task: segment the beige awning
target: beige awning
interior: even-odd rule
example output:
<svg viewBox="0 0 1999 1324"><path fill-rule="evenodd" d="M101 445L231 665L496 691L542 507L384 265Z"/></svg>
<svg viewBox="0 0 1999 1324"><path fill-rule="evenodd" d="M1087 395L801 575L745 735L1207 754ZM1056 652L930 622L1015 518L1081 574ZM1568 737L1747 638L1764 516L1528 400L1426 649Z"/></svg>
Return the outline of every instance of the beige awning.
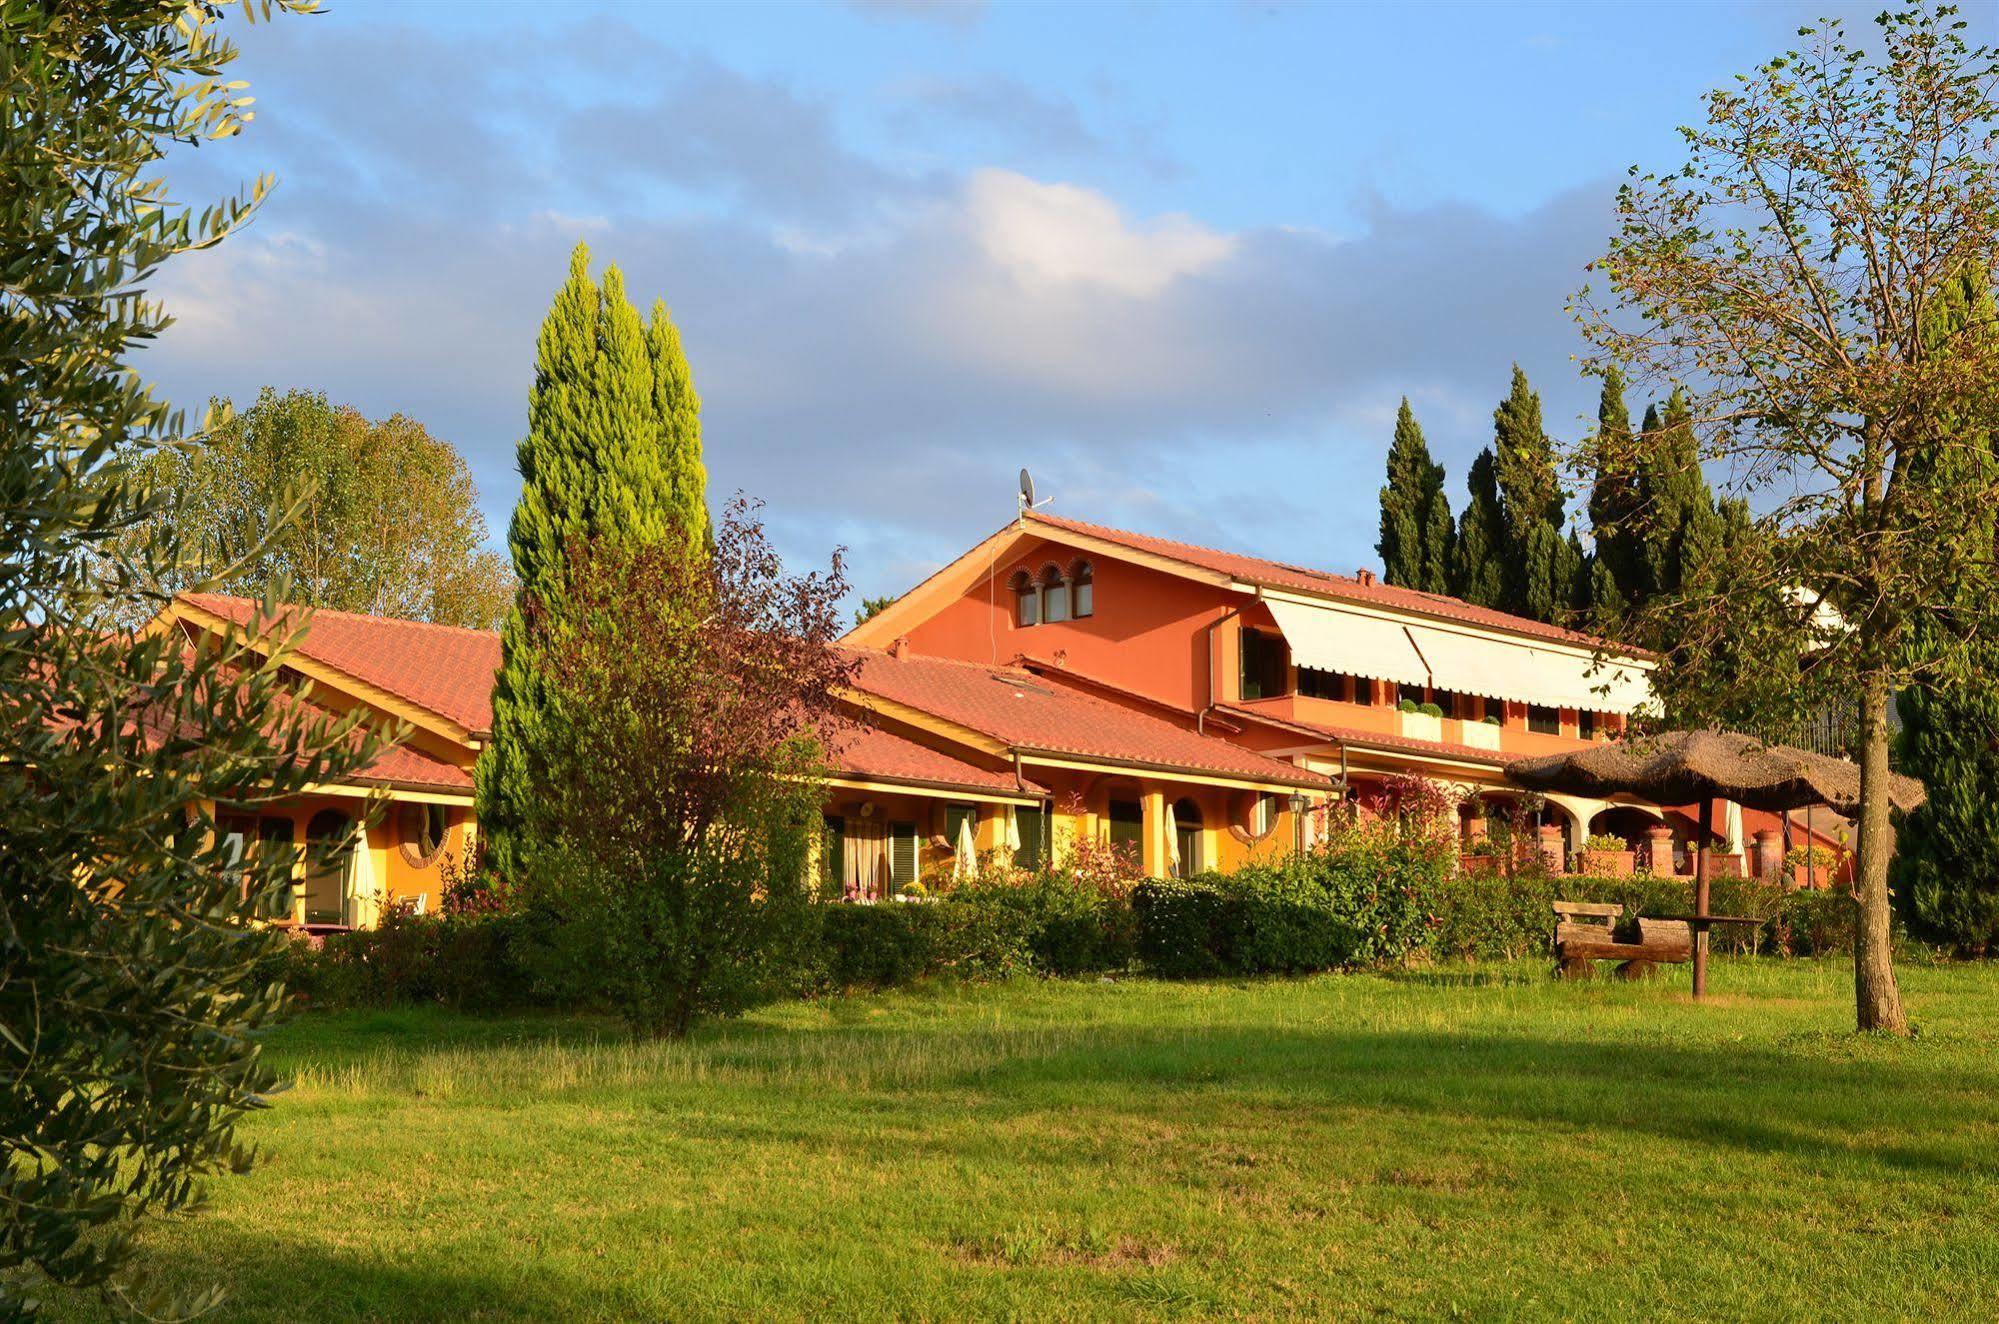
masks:
<svg viewBox="0 0 1999 1324"><path fill-rule="evenodd" d="M1443 690L1564 708L1627 714L1648 704L1651 690L1643 672L1633 665L1608 659L1598 666L1592 657L1577 650L1537 645L1526 641L1475 635L1423 625L1408 626L1415 648L1429 665L1432 685Z"/></svg>
<svg viewBox="0 0 1999 1324"><path fill-rule="evenodd" d="M1627 714L1650 703L1650 685L1643 670L1633 664L1606 660L1600 667L1586 651L1506 636L1476 633L1415 622L1403 622L1338 606L1273 597L1265 599L1299 666L1460 693L1554 707Z"/></svg>
<svg viewBox="0 0 1999 1324"><path fill-rule="evenodd" d="M1295 665L1403 684L1424 685L1430 674L1403 625L1366 614L1272 597L1264 599L1285 637Z"/></svg>

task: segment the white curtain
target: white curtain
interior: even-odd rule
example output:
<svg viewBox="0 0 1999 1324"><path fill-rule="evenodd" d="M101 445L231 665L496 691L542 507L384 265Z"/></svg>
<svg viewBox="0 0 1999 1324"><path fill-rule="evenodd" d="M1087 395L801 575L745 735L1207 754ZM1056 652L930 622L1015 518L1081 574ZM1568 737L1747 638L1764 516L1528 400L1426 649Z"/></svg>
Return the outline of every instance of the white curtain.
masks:
<svg viewBox="0 0 1999 1324"><path fill-rule="evenodd" d="M954 881L976 881L978 868L972 815L968 814L962 819L954 847L953 876Z"/></svg>

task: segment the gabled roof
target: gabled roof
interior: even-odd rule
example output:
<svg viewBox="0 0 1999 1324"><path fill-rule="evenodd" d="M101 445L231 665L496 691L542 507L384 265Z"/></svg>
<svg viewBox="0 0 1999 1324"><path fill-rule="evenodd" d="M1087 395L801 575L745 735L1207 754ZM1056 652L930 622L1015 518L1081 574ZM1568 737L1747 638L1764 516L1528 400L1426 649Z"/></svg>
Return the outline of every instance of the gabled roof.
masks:
<svg viewBox="0 0 1999 1324"><path fill-rule="evenodd" d="M1081 535L1251 584L1318 595L1354 603L1404 611L1590 647L1598 642L1592 636L1453 598L1309 568L1030 511L1023 517L1027 528L1059 537L1063 533Z"/></svg>
<svg viewBox="0 0 1999 1324"><path fill-rule="evenodd" d="M1041 678L1025 670L919 656L896 657L876 650L851 648L859 664L853 687L861 692L936 717L1021 752L1074 755L1084 760L1213 774L1246 781L1318 786L1330 784L1323 776L1174 723Z"/></svg>
<svg viewBox="0 0 1999 1324"><path fill-rule="evenodd" d="M964 788L971 792L1046 795L1046 788L1030 781L1020 786L1011 770L989 770L876 726L856 721L828 737L828 761L836 774L857 779Z"/></svg>
<svg viewBox="0 0 1999 1324"><path fill-rule="evenodd" d="M310 627L298 644L298 653L456 723L477 736L491 730L491 694L501 659L500 635L492 631L440 625L321 608L311 610ZM250 624L259 605L251 599L215 594L182 594L179 599L240 626Z"/></svg>

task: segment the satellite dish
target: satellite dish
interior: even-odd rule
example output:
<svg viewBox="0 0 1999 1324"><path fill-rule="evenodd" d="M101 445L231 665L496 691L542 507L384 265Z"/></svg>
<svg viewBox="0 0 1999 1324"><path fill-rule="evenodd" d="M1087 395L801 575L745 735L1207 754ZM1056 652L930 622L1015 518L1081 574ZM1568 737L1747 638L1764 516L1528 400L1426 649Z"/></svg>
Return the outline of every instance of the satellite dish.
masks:
<svg viewBox="0 0 1999 1324"><path fill-rule="evenodd" d="M1019 475L1019 493L1023 509L1031 509L1035 503L1035 490L1031 476L1027 468L1022 468Z"/></svg>

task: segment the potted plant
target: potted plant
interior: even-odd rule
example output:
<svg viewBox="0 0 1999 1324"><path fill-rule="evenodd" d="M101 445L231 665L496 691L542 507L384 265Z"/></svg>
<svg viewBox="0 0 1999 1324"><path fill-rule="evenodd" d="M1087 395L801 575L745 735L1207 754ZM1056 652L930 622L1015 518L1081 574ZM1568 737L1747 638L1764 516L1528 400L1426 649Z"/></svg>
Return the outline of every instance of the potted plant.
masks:
<svg viewBox="0 0 1999 1324"><path fill-rule="evenodd" d="M1610 834L1592 834L1586 840L1580 853L1581 873L1607 877L1625 877L1635 872L1635 852L1620 838Z"/></svg>

